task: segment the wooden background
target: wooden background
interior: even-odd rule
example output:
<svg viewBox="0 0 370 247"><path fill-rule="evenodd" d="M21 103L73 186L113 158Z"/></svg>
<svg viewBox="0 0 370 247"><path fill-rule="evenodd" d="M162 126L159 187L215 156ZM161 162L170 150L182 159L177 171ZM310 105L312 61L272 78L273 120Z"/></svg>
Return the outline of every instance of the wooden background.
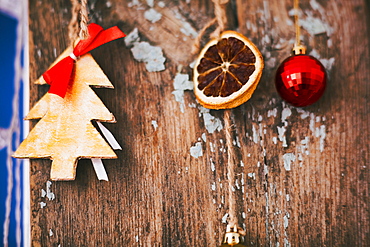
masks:
<svg viewBox="0 0 370 247"><path fill-rule="evenodd" d="M81 160L78 164L76 180L71 182L55 182L48 184L51 161L34 159L31 163L31 202L32 246L216 246L220 244L227 224L222 222L229 208L231 198L236 206L239 225L246 230L246 243L250 246L370 246L369 187L370 61L369 57L370 23L369 1L353 0L301 0L302 39L312 53L326 65L329 79L326 92L320 101L306 108L295 108L284 103L279 97L274 87L274 75L278 65L289 55L295 35L292 15L293 0L231 0L228 9L230 29L239 31L251 39L261 51L266 63L261 81L250 101L231 111L235 154L234 176L229 183L226 164L227 156L223 111L206 111L199 106L191 90L184 91L184 112L173 94L176 74L192 75L190 65L196 58L189 53L196 34L214 15L212 2L203 0L160 1L124 0L95 1L89 0L90 19L106 28L117 24L126 34L137 28L141 40L161 48L166 59L164 72L147 72L144 62L138 62L122 39L98 48L91 53L116 88L94 90L117 118L117 124L107 124L124 149L117 152L119 159L104 161L110 181L98 181L89 160ZM31 0L29 4L31 82L37 79L69 44L68 27L71 17L71 3L65 0L49 1ZM48 87L31 84L31 106L47 92ZM161 18L153 24L145 15L152 2ZM201 146L202 156L191 155L190 148ZM228 186L234 186L232 195L228 194ZM220 127L212 133L211 127ZM41 193L46 191L49 198Z"/></svg>

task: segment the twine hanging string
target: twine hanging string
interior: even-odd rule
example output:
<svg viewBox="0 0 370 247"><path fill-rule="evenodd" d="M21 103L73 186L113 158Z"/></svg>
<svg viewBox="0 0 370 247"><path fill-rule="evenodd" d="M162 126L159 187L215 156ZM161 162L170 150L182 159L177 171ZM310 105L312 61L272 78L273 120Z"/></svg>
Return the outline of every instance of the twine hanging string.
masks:
<svg viewBox="0 0 370 247"><path fill-rule="evenodd" d="M88 38L89 37L88 26L89 19L88 18L87 4L87 0L81 0L80 17L80 27L79 38L82 40L84 40Z"/></svg>
<svg viewBox="0 0 370 247"><path fill-rule="evenodd" d="M294 14L295 30L295 44L296 46L300 46L301 45L301 41L300 37L301 35L301 30L299 26L298 7L299 9L299 0L294 0Z"/></svg>
<svg viewBox="0 0 370 247"><path fill-rule="evenodd" d="M192 49L192 53L195 54L199 52L201 40L205 33L208 28L209 28L216 23L217 23L217 28L210 34L210 38L218 38L222 32L223 31L224 31L227 25L227 22L226 7L229 0L211 0L214 4L214 8L215 18L214 18L205 25L200 31L197 37L194 42Z"/></svg>
<svg viewBox="0 0 370 247"><path fill-rule="evenodd" d="M231 110L227 108L224 112L225 135L226 136L227 156L228 154L227 162L227 166L228 188L228 200L229 206L228 217L229 219L228 224L232 226L237 225L238 221L236 216L235 214L236 210L236 206L235 201L233 197L233 188L232 184L234 180L235 176L234 169L234 164L235 158L232 141L232 128L233 126L231 120Z"/></svg>
<svg viewBox="0 0 370 247"><path fill-rule="evenodd" d="M212 1L214 4L214 8L215 18L217 21L218 26L214 32L210 35L212 38L216 38L220 36L221 32L224 31L227 24L226 5L229 1L230 0L212 0Z"/></svg>
<svg viewBox="0 0 370 247"><path fill-rule="evenodd" d="M224 112L224 117L225 131L227 151L228 156L227 161L227 166L228 188L228 201L229 205L228 216L228 225L232 227L237 226L237 230L240 235L245 236L246 234L243 228L239 227L237 218L236 213L237 210L236 205L236 201L233 195L234 192L232 184L233 184L235 177L234 166L236 158L235 157L235 153L233 143L232 134L234 125L232 123L231 109L225 109Z"/></svg>
<svg viewBox="0 0 370 247"><path fill-rule="evenodd" d="M300 33L299 16L299 0L294 0L294 8L295 12L294 16L295 22L296 36L296 40L295 44L296 46L300 46L301 45L300 42Z"/></svg>
<svg viewBox="0 0 370 247"><path fill-rule="evenodd" d="M74 42L77 38L78 30L78 15L80 6L78 0L71 0L72 8L72 15L71 20L68 26L68 34L70 45L73 47Z"/></svg>
<svg viewBox="0 0 370 247"><path fill-rule="evenodd" d="M293 49L293 54L297 55L300 54L305 54L306 52L306 48L305 46L301 44L300 38L300 34L299 15L299 0L294 0L294 16L295 22L296 40Z"/></svg>
<svg viewBox="0 0 370 247"><path fill-rule="evenodd" d="M68 34L71 46L73 47L74 43L78 37L80 40L84 40L89 37L88 28L88 24L89 20L88 17L87 4L87 0L81 0L81 2L78 1L80 0L71 0L72 6L72 15L71 20L68 26ZM78 19L80 13L80 22L78 22Z"/></svg>

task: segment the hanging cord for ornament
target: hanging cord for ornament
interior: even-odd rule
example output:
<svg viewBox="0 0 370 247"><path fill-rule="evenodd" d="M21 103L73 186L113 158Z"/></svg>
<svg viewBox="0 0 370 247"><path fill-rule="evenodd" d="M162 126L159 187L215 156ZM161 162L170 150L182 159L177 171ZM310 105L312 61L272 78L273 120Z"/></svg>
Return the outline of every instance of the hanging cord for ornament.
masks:
<svg viewBox="0 0 370 247"><path fill-rule="evenodd" d="M320 61L309 55L305 55L306 51L306 47L301 44L300 40L299 9L299 0L294 0L294 5L295 13L294 17L295 21L296 40L293 49L293 56L289 57L283 61L276 72L275 83L276 88L281 97L287 102L294 106L301 107L310 105L316 102L323 95L326 85L326 71Z"/></svg>
<svg viewBox="0 0 370 247"><path fill-rule="evenodd" d="M88 17L87 4L87 0L81 0L80 18L80 27L79 38L82 40L84 40L88 38L89 37L88 24L89 20Z"/></svg>
<svg viewBox="0 0 370 247"><path fill-rule="evenodd" d="M70 44L73 48L73 45L78 36L77 37L78 31L78 15L80 7L78 0L71 0L72 8L72 12L71 10L72 15L71 20L68 26L68 35Z"/></svg>
<svg viewBox="0 0 370 247"><path fill-rule="evenodd" d="M306 47L303 45L301 45L300 37L300 33L299 16L299 0L294 0L294 7L295 13L294 15L295 23L296 39L295 44L293 48L293 53L296 55L301 54L305 54L306 52Z"/></svg>
<svg viewBox="0 0 370 247"><path fill-rule="evenodd" d="M205 25L200 31L197 37L194 42L192 49L192 53L194 54L199 53L201 40L205 33L208 28L209 28L216 23L217 23L218 26L216 28L210 35L211 38L217 38L220 36L221 32L225 30L227 23L226 6L229 1L230 0L211 0L214 4L214 8L215 18L214 18Z"/></svg>
<svg viewBox="0 0 370 247"><path fill-rule="evenodd" d="M88 26L89 20L88 15L87 4L87 0L81 0L81 2L78 0L71 0L72 6L72 16L68 28L69 37L72 48L77 38L81 40L85 40L89 37ZM78 23L78 19L80 15L80 20Z"/></svg>
<svg viewBox="0 0 370 247"><path fill-rule="evenodd" d="M225 246L224 244L228 244L226 246L239 244L242 242L240 237L245 235L245 231L240 227L238 225L238 220L235 214L236 210L236 202L233 196L233 187L232 185L235 178L234 166L235 162L235 153L233 145L232 136L233 128L232 121L231 110L227 109L228 110L224 110L224 117L225 131L227 151L228 158L227 159L227 166L228 188L228 202L229 206L228 215L228 222L225 237L221 246ZM242 246L241 244L237 246Z"/></svg>
<svg viewBox="0 0 370 247"><path fill-rule="evenodd" d="M231 110L224 110L224 114L225 134L226 138L227 154L228 155L227 160L227 166L228 188L228 200L229 206L228 219L229 217L228 224L231 225L236 225L237 223L237 218L235 214L236 208L235 201L233 197L233 189L232 184L235 177L234 168L234 151L232 141L232 130L233 126L231 122Z"/></svg>
<svg viewBox="0 0 370 247"><path fill-rule="evenodd" d="M214 8L215 18L217 22L218 25L216 29L210 36L210 37L215 38L219 37L221 33L221 32L225 30L227 24L226 5L229 1L230 0L212 0L212 1L214 4Z"/></svg>

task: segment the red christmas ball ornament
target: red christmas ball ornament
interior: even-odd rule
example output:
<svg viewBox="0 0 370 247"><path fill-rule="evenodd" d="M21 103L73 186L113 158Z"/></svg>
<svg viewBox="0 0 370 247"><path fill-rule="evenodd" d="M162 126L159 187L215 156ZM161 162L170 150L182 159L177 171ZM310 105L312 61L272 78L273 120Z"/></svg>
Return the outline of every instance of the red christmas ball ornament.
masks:
<svg viewBox="0 0 370 247"><path fill-rule="evenodd" d="M314 103L323 95L326 85L326 72L324 66L315 58L305 54L305 48L301 46L293 48L295 55L289 57L283 61L276 72L275 83L276 88L281 97L287 102L296 107L301 107L310 105Z"/></svg>

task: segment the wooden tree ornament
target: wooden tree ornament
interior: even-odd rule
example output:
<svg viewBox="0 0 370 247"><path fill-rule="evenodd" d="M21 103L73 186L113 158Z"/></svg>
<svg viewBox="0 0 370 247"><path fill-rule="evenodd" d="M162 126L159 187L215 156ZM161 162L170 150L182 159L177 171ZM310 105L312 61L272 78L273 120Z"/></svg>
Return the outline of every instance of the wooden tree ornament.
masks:
<svg viewBox="0 0 370 247"><path fill-rule="evenodd" d="M98 87L113 88L113 86L90 54L86 53L74 62L74 66L69 80L66 84L65 92L60 93L53 90L53 83L47 94L42 97L30 111L26 118L27 120L36 119L41 119L14 153L13 157L20 158L50 158L52 161L51 174L51 180L74 180L76 175L77 160L81 158L98 159L110 159L117 158L115 153L93 125L91 121L116 122L114 117L95 93L89 86ZM75 51L68 47L61 55L51 67L49 71L58 66L63 60L72 56ZM39 84L46 84L45 78L45 74L34 83ZM120 148L117 142L115 145L115 140L111 141L107 138L111 145ZM103 133L108 130L102 129Z"/></svg>

